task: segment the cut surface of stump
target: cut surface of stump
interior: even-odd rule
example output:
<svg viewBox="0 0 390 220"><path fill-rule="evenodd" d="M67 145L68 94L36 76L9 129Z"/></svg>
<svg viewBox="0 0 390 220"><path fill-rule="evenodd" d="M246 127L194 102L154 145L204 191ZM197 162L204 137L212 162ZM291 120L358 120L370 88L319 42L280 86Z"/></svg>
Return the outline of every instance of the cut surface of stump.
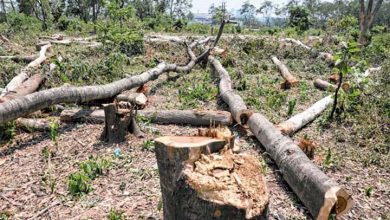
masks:
<svg viewBox="0 0 390 220"><path fill-rule="evenodd" d="M175 136L168 136L155 139L155 151L159 169L164 211L164 219L190 219L188 220L203 219L267 219L268 213L269 194L266 186L265 179L260 171L260 165L258 161L254 156L241 154L235 154L229 149L225 148L226 141L222 139L196 136L194 137L185 136L181 137Z"/></svg>

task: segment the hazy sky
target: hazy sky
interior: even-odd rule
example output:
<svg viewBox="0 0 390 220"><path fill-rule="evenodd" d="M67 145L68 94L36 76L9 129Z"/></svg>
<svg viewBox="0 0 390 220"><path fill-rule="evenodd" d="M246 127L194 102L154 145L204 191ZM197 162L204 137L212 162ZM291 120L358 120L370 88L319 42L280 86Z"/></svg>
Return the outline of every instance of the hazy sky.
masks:
<svg viewBox="0 0 390 220"><path fill-rule="evenodd" d="M214 2L215 6L220 5L223 0L192 0L193 7L192 7L191 11L194 13L207 13L209 8ZM240 9L241 5L247 0L225 0L228 11L232 9L236 10ZM264 0L249 0L251 4L256 5L254 6L259 7ZM273 0L272 2L275 4L280 4L278 5L284 4L288 2L288 0Z"/></svg>

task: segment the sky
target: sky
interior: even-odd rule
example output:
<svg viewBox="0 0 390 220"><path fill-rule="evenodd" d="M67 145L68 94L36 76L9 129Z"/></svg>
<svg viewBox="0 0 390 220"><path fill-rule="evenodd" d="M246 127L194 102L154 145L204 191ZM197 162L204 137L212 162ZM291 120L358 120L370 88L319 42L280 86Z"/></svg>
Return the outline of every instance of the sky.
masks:
<svg viewBox="0 0 390 220"><path fill-rule="evenodd" d="M193 6L191 10L194 13L208 13L209 8L213 3L217 6L221 4L223 0L192 0L192 4ZM227 10L230 11L233 9L236 10L240 9L241 5L247 0L225 0ZM249 0L250 3L254 5L258 8L264 0ZM272 2L275 4L280 5L286 4L289 0L273 0Z"/></svg>

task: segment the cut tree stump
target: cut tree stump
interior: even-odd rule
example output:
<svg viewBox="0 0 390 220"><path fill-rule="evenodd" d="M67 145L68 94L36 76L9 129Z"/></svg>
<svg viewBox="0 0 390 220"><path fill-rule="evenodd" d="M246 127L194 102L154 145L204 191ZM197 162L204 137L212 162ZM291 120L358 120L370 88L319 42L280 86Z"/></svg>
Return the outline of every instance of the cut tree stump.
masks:
<svg viewBox="0 0 390 220"><path fill-rule="evenodd" d="M104 105L105 123L104 131L101 136L102 139L107 142L115 143L124 141L126 136L129 132L133 134L138 137L140 137L143 135L138 126L134 117L133 110L129 109L118 109L117 104L111 103L113 104L108 104Z"/></svg>
<svg viewBox="0 0 390 220"><path fill-rule="evenodd" d="M175 220L180 220L184 219L188 220L229 219L235 220L246 219L268 219L268 210L269 196L264 177L260 171L260 165L258 161L254 156L241 154L233 154L231 150L226 150L224 140L207 137L187 137L169 136L155 139L155 149L160 177L163 205L164 219Z"/></svg>
<svg viewBox="0 0 390 220"><path fill-rule="evenodd" d="M288 89L297 85L299 81L292 75L286 66L286 65L281 62L276 56L272 56L271 58L275 65L277 65L278 68L282 76L285 80L286 81L282 84L282 88L287 89Z"/></svg>

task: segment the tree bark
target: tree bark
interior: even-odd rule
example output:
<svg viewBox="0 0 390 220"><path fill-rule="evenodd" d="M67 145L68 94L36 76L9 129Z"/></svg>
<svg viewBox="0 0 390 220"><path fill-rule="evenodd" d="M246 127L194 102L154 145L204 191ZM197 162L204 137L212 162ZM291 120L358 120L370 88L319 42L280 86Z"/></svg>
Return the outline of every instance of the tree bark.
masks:
<svg viewBox="0 0 390 220"><path fill-rule="evenodd" d="M0 96L1 97L6 95L7 93L15 91L21 84L29 78L30 73L29 73L32 68L36 68L37 67L47 59L46 52L52 46L49 44L42 47L39 53L39 57L33 61L28 64L27 67L23 68L20 73L16 76L9 82ZM2 123L0 118L0 124Z"/></svg>
<svg viewBox="0 0 390 220"><path fill-rule="evenodd" d="M29 78L25 81L18 87L13 91L8 93L0 98L0 103L2 103L18 97L21 97L34 92L39 88L40 84L44 81L44 77L40 74L36 74Z"/></svg>
<svg viewBox="0 0 390 220"><path fill-rule="evenodd" d="M325 91L334 91L336 88L336 86L326 81L320 79L316 79L314 82L314 86L318 89Z"/></svg>
<svg viewBox="0 0 390 220"><path fill-rule="evenodd" d="M95 86L73 87L68 86L64 87L60 87L38 92L14 99L6 102L0 105L0 124L2 124L22 116L55 104L64 103L76 103L109 98L114 96L122 92L142 85L151 80L157 79L163 73L172 71L173 72L185 73L191 71L193 67L207 55L210 49L207 50L198 57L192 52L191 48L195 47L198 43L209 41L206 39L201 41L197 41L191 44L187 49L187 51L191 59L188 64L184 66L180 66L173 64L160 63L157 67L151 69L139 75L125 78L105 85ZM26 75L23 79L27 77Z"/></svg>
<svg viewBox="0 0 390 220"><path fill-rule="evenodd" d="M138 93L130 91L126 91L116 96L116 100L119 101L123 101L127 102L140 106L145 106L147 102L148 101L146 96L142 93Z"/></svg>
<svg viewBox="0 0 390 220"><path fill-rule="evenodd" d="M345 189L336 182L323 173L304 153L289 137L283 135L276 127L260 114L257 113L249 118L248 124L250 129L276 163L284 178L296 194L309 210L315 219L327 220L334 210L338 217L345 213L352 207L353 203L352 198Z"/></svg>
<svg viewBox="0 0 390 220"><path fill-rule="evenodd" d="M348 211L352 206L352 199L345 189L340 186L334 181L327 176L314 164L310 160L304 153L288 136L284 136L278 129L261 114L257 113L250 116L247 124L252 132L264 147L269 154L276 163L288 184L302 201L316 219L327 220L335 209L338 216Z"/></svg>
<svg viewBox="0 0 390 220"><path fill-rule="evenodd" d="M37 55L23 56L19 56L15 55L17 56L0 56L0 60L11 60L15 62L31 62L38 58L38 56Z"/></svg>
<svg viewBox="0 0 390 220"><path fill-rule="evenodd" d="M222 150L226 143L223 139L219 139L198 136L196 137L163 137L155 139L155 149L159 172L163 203L164 219L178 220L183 219L193 220L222 219L268 219L268 207L269 195L265 184L265 180L260 172L260 167L258 161L254 156L233 154L231 150Z"/></svg>
<svg viewBox="0 0 390 220"><path fill-rule="evenodd" d="M228 125L232 125L233 121L232 117L230 113L225 111L193 110L137 110L137 116L144 117L152 123L161 124L186 124L196 126ZM60 117L61 121L66 122L80 122L89 121L97 123L101 123L104 122L104 110L94 110L70 109L62 111Z"/></svg>
<svg viewBox="0 0 390 220"><path fill-rule="evenodd" d="M275 65L277 65L282 76L285 80L285 83L281 87L287 89L293 87L297 85L299 81L291 74L285 64L282 63L277 57L273 56L271 58Z"/></svg>
<svg viewBox="0 0 390 220"><path fill-rule="evenodd" d="M102 139L107 142L114 143L123 142L126 136L131 129L137 128L138 127L131 124L135 123L134 116L132 110L124 109L118 109L116 104L108 104L104 106L105 124L104 130L101 136ZM136 132L140 132L137 129Z"/></svg>
<svg viewBox="0 0 390 220"><path fill-rule="evenodd" d="M19 118L16 120L16 124L28 130L29 131L35 131L33 130L40 131L50 131L50 121L47 119L38 118L40 119L21 118Z"/></svg>
<svg viewBox="0 0 390 220"><path fill-rule="evenodd" d="M282 133L287 135L291 135L298 131L318 117L325 109L333 103L333 95L330 95L318 101L313 105L304 111L277 125L277 127Z"/></svg>
<svg viewBox="0 0 390 220"><path fill-rule="evenodd" d="M213 67L215 72L217 76L220 80L219 85L219 93L223 101L228 104L231 113L236 122L241 125L245 125L253 112L247 108L242 98L238 95L234 93L231 83L231 79L228 73L217 59L212 56L208 56L208 60Z"/></svg>
<svg viewBox="0 0 390 220"><path fill-rule="evenodd" d="M360 29L360 33L358 41L361 46L365 46L368 42L368 31L369 31L378 12L383 2L383 0L378 0L374 7L373 8L374 2L374 0L368 0L367 9L365 7L365 1L363 0L359 0L360 10L359 9Z"/></svg>

